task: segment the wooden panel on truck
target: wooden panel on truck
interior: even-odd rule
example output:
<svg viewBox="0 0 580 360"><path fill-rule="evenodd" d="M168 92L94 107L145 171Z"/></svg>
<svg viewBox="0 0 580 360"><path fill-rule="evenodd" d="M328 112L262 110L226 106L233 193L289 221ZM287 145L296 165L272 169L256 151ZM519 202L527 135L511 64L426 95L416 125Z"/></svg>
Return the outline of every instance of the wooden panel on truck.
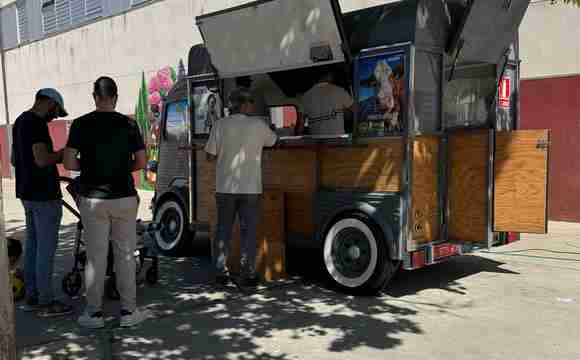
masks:
<svg viewBox="0 0 580 360"><path fill-rule="evenodd" d="M315 232L313 207L314 209L314 198L317 187L316 166L316 148L302 149L277 149L264 151L263 160L263 189L278 189L284 193L285 201L285 225L288 232L310 235ZM197 220L209 224L213 230L217 219L215 200L215 162L207 162L204 151L198 151L197 160L197 181L198 187Z"/></svg>
<svg viewBox="0 0 580 360"><path fill-rule="evenodd" d="M217 218L217 213L215 199L216 184L215 183L216 171L215 162L207 161L205 152L198 149L196 158L197 190L197 221L210 224L213 232L213 226Z"/></svg>
<svg viewBox="0 0 580 360"><path fill-rule="evenodd" d="M317 156L316 147L298 149L285 149L265 150L263 157L263 184L265 189L270 188L278 189L284 192L285 200L285 219L287 232L308 235L313 234L315 230L314 219L314 198L317 187L317 172L316 168Z"/></svg>
<svg viewBox="0 0 580 360"><path fill-rule="evenodd" d="M413 143L412 175L411 192L411 237L408 242L408 250L411 251L423 244L429 243L440 239L439 181L439 151L440 139L436 136L422 136L415 139Z"/></svg>
<svg viewBox="0 0 580 360"><path fill-rule="evenodd" d="M404 142L401 137L384 139L367 144L349 147L325 146L320 151L320 166L321 186L328 189L341 189L374 192L400 192L402 187L401 182L404 159Z"/></svg>
<svg viewBox="0 0 580 360"><path fill-rule="evenodd" d="M486 242L488 237L488 178L489 156L489 131L483 130L481 131L466 131L454 133L449 136L448 160L449 166L448 180L449 240L464 243L477 243Z"/></svg>
<svg viewBox="0 0 580 360"><path fill-rule="evenodd" d="M495 183L494 190L494 231L530 233L547 233L547 192L549 136L549 130L519 130L508 133L498 133L496 137L496 144L494 170Z"/></svg>

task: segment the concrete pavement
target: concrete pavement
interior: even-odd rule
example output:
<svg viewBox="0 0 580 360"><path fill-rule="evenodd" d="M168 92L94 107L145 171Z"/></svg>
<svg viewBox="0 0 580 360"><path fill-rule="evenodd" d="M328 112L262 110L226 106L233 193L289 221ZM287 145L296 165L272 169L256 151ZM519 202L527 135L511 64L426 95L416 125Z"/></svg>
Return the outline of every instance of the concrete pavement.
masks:
<svg viewBox="0 0 580 360"><path fill-rule="evenodd" d="M142 285L139 289L139 302L150 310L152 319L133 329L119 329L115 318L111 318L105 331L90 332L77 328L73 318L46 320L37 318L17 308L17 340L22 359L242 359L246 360L327 359L543 359L580 360L580 345L576 333L580 316L580 224L550 223L550 236L527 236L520 242L415 271L399 273L382 297L355 298L333 292L320 285L315 276L278 283L251 296L243 296L239 293L218 291L206 284L209 278L207 256L161 259L161 282L156 286ZM72 226L65 224L57 271L61 275L69 267ZM18 214L18 203L5 200L6 214ZM118 304L110 301L107 305L108 314L115 315ZM13 217L7 229L19 229L17 217ZM82 309L81 300L74 300L77 313Z"/></svg>

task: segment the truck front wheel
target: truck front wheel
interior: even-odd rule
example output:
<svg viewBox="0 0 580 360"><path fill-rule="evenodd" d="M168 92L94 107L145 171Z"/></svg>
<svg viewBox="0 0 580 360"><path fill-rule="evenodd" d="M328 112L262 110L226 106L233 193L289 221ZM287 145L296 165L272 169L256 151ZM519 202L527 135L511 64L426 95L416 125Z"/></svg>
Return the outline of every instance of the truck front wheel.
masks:
<svg viewBox="0 0 580 360"><path fill-rule="evenodd" d="M180 201L173 197L169 197L161 201L154 211L154 221L160 225L160 230L155 233L155 242L159 250L165 255L179 255L180 250L184 248L188 239L188 229L186 213L183 205Z"/></svg>
<svg viewBox="0 0 580 360"><path fill-rule="evenodd" d="M379 227L367 216L361 213L352 213L341 217L334 221L325 234L323 250L324 265L329 278L342 291L357 295L374 295L381 291L393 275L395 271L394 263L389 257L385 238Z"/></svg>

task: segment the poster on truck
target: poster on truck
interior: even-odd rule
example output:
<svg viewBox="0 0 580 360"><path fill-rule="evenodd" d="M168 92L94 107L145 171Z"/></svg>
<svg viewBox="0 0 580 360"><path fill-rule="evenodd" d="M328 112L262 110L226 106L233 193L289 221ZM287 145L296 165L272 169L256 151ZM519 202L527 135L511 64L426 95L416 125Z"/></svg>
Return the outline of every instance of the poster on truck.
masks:
<svg viewBox="0 0 580 360"><path fill-rule="evenodd" d="M194 114L195 134L209 134L214 124L221 116L221 103L218 93L206 86L200 86L193 89Z"/></svg>
<svg viewBox="0 0 580 360"><path fill-rule="evenodd" d="M387 53L361 58L358 64L358 136L383 136L393 134L400 134L405 128L404 113L403 109L405 85L405 53Z"/></svg>

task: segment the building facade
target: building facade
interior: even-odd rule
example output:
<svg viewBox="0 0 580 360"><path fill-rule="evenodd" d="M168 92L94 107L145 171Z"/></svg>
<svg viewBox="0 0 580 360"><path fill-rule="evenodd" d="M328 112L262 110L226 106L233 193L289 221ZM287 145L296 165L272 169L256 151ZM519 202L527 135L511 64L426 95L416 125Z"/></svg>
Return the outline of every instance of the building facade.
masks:
<svg viewBox="0 0 580 360"><path fill-rule="evenodd" d="M4 51L5 86L0 86L0 139L3 164L7 164L8 149L4 125L10 123L24 110L30 107L36 90L42 87L56 87L63 93L66 105L72 119L92 109L92 83L98 76L107 75L117 79L120 91L118 111L141 118L151 115L139 114L155 108L164 92L180 73L180 63L186 63L189 48L202 40L195 23L196 16L249 2L238 0L0 0L0 26ZM576 116L580 103L580 92L576 91L580 83L580 46L573 40L580 35L580 9L555 3L550 0L533 0L520 29L521 84L520 105L520 128L552 128L552 140L550 191L550 219L580 221L580 157L574 156L574 146L580 142L580 125ZM383 0L340 0L343 12L390 2ZM50 124L57 146L63 145L66 137L67 120ZM7 177L9 168L3 165L2 174Z"/></svg>
<svg viewBox="0 0 580 360"><path fill-rule="evenodd" d="M251 2L247 0L8 0L1 0L0 5L0 24L4 49L5 77L7 93L4 97L5 86L0 86L0 126L10 124L24 110L31 106L36 90L42 87L55 87L62 92L71 119L93 109L92 84L100 75L112 76L118 82L119 92L118 111L127 114L136 114L141 92L147 88L147 101L157 103L165 89L174 79L181 63L187 63L187 54L191 46L203 41L195 23L195 16ZM391 1L365 0L340 0L342 10L347 11L377 5ZM58 120L51 124L58 146L65 140L60 138L66 128L66 121ZM8 149L4 128L0 132L2 144L2 163L7 165ZM9 168L3 165L2 174L7 177Z"/></svg>
<svg viewBox="0 0 580 360"><path fill-rule="evenodd" d="M550 174L549 185L549 219L554 220L580 222L580 158L577 154L580 138L580 46L576 40L580 35L580 8L558 4L554 4L550 1L533 0L529 10L520 28L520 50L522 78L520 94L520 129L551 128Z"/></svg>

